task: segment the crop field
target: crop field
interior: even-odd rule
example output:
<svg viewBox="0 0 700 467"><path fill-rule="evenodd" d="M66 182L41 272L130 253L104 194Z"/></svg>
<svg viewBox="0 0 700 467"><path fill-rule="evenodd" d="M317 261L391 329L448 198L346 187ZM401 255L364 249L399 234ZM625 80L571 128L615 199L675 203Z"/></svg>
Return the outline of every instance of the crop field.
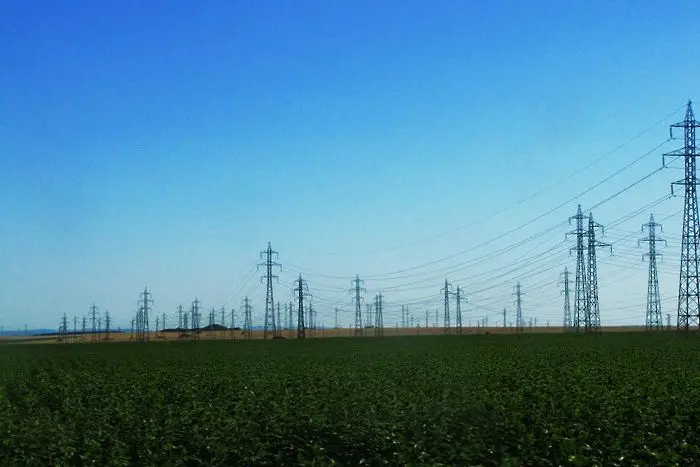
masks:
<svg viewBox="0 0 700 467"><path fill-rule="evenodd" d="M640 333L610 333L596 336L560 335L413 336L355 339L325 339L233 342L221 341L83 345L0 345L0 465L385 465L697 465L700 461L700 342L697 337L664 332L651 335Z"/></svg>

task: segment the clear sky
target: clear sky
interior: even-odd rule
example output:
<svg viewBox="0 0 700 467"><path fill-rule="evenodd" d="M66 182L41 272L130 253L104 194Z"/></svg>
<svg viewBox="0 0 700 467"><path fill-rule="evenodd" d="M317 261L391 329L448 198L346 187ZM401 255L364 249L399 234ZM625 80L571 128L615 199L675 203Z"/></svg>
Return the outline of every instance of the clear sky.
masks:
<svg viewBox="0 0 700 467"><path fill-rule="evenodd" d="M253 270L269 240L283 265L275 300L291 300L291 282L303 271L322 323L333 325L333 306L339 306L341 325L351 323L350 277L364 277L368 300L381 290L386 298L385 323L395 325L404 303L424 326L425 310L442 307L439 294L446 278L465 290L464 323L488 315L490 324L500 320L504 306L512 313L513 285L523 282L525 316L560 325L562 301L557 283L564 267L574 268L563 224L581 202L585 210L660 167L662 152L677 149L681 141L666 142L669 124L682 120L686 100L699 97L698 32L700 28L700 3L643 1L293 1L61 1L7 0L0 2L0 211L0 323L7 329L57 326L60 315L83 316L93 302L112 313L117 326L128 326L144 285L152 291L156 312L173 318L177 306L199 297L204 307L237 308L246 294L254 301L254 322L261 322L265 290ZM598 252L602 324L643 324L647 273L636 240L652 209L641 209L669 193L669 183L683 174L667 168L594 210L616 255ZM652 208L669 242L661 272L663 308L675 318L682 198L673 198ZM583 192L649 151L647 157L581 197ZM532 220L528 225L504 237L505 232Z"/></svg>

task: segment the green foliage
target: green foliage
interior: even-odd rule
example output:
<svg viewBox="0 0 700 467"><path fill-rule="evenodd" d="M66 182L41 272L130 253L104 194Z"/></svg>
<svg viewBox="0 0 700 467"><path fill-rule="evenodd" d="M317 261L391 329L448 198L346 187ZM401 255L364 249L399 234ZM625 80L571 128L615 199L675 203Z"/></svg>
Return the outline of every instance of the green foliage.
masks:
<svg viewBox="0 0 700 467"><path fill-rule="evenodd" d="M594 336L566 335L393 337L387 338L138 344L5 346L0 349L0 464L5 465L333 465L577 465L697 465L700 461L700 441L697 403L700 399L700 346L696 337L664 333L653 335L631 333Z"/></svg>

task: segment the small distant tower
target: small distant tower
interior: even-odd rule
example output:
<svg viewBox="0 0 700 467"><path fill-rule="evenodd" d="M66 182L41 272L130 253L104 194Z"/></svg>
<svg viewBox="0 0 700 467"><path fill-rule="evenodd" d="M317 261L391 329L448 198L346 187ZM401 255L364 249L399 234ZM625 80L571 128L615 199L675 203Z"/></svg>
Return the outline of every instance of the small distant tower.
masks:
<svg viewBox="0 0 700 467"><path fill-rule="evenodd" d="M447 279L445 279L445 283L444 288L440 291L444 292L444 333L449 335L451 325L449 304L449 300L451 284L449 284Z"/></svg>
<svg viewBox="0 0 700 467"><path fill-rule="evenodd" d="M93 304L90 309L92 327L91 340L93 343L97 342L97 333L98 329L97 322L97 314L98 308L93 302Z"/></svg>
<svg viewBox="0 0 700 467"><path fill-rule="evenodd" d="M249 298L246 296L243 301L244 323L243 334L246 339L252 339L252 307Z"/></svg>
<svg viewBox="0 0 700 467"><path fill-rule="evenodd" d="M304 306L305 299L310 296L307 285L300 274L298 279L295 282L296 295L298 300L297 311L298 315L297 326L297 339L304 339L306 336L306 328Z"/></svg>
<svg viewBox="0 0 700 467"><path fill-rule="evenodd" d="M362 316L362 312L361 308L362 298L361 293L366 291L361 286L362 282L359 278L359 275L356 275L356 278L352 282L354 287L350 290L354 293L354 298L356 310L355 315L355 336L363 336Z"/></svg>
<svg viewBox="0 0 700 467"><path fill-rule="evenodd" d="M383 297L381 293L380 293L375 296L375 336L379 337L384 335L383 314Z"/></svg>
<svg viewBox="0 0 700 467"><path fill-rule="evenodd" d="M272 332L274 338L276 325L275 320L275 314L273 292L273 278L278 280L278 276L273 275L273 268L278 266L281 270L281 265L272 259L278 257L278 252L272 250L270 241L268 242L268 246L266 250L260 253L261 258L265 256L265 262L258 265L258 268L263 265L266 270L265 276L261 277L261 280L265 279L267 284L266 303L264 324L263 337L266 340L269 332Z"/></svg>
<svg viewBox="0 0 700 467"><path fill-rule="evenodd" d="M457 286L455 294L456 306L456 323L458 331L458 335L463 333L461 302L466 301L466 297L462 293L461 287Z"/></svg>
<svg viewBox="0 0 700 467"><path fill-rule="evenodd" d="M563 283L564 287L563 291L564 299L564 309L563 328L564 332L570 332L572 329L572 320L570 304L569 276L568 268L565 267L563 275Z"/></svg>
<svg viewBox="0 0 700 467"><path fill-rule="evenodd" d="M191 311L191 338L196 341L198 341L200 337L200 305L201 303L196 296L196 299L192 302Z"/></svg>
<svg viewBox="0 0 700 467"><path fill-rule="evenodd" d="M612 255L612 247L610 244L601 242L596 239L596 229L600 229L603 234L603 226L594 222L592 214L589 214L588 235L587 233L588 241L588 293L586 321L586 332L601 332L601 327L598 290L597 270L596 249L602 247L609 247Z"/></svg>
<svg viewBox="0 0 700 467"><path fill-rule="evenodd" d="M520 282L517 282L515 289L515 294L516 298L515 302L516 308L516 328L518 332L522 333L524 329L524 324L525 326L522 310L522 296L523 294Z"/></svg>
<svg viewBox="0 0 700 467"><path fill-rule="evenodd" d="M140 307L141 315L141 341L150 341L149 314L153 301L150 292L148 292L147 288L144 288L144 292L141 293Z"/></svg>
<svg viewBox="0 0 700 467"><path fill-rule="evenodd" d="M656 228L662 229L662 226L654 221L653 213L651 214L649 222L641 227L643 233L646 227L649 236L639 240L639 243L647 241L649 250L648 253L642 255L642 259L647 258L649 262L648 287L646 313L646 321L645 326L647 331L657 330L663 330L663 322L657 268L657 257L661 258L662 255L656 251L656 243L666 243L665 240L656 236Z"/></svg>

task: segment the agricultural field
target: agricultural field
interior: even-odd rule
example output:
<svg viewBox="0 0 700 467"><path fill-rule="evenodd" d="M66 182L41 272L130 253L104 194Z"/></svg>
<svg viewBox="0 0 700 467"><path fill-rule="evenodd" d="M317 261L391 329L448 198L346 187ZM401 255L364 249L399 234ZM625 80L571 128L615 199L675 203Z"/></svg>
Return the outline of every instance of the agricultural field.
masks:
<svg viewBox="0 0 700 467"><path fill-rule="evenodd" d="M640 333L609 333L596 336L562 334L538 335L425 336L259 341L156 342L148 344L0 345L0 465L383 465L697 465L700 461L700 342L697 337L664 332L651 335Z"/></svg>

